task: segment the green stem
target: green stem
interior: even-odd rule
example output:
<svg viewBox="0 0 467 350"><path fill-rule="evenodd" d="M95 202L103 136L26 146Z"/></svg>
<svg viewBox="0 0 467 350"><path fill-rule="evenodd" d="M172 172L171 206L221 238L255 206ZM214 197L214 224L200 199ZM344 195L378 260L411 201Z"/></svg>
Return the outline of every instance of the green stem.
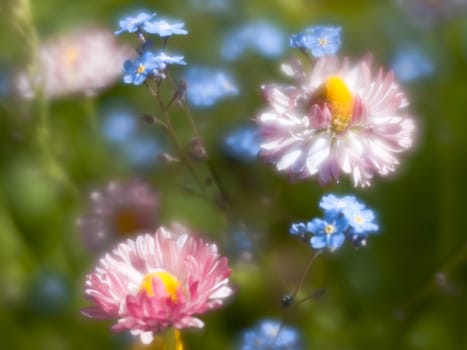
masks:
<svg viewBox="0 0 467 350"><path fill-rule="evenodd" d="M153 341L149 346L145 347L150 350L184 350L184 346L181 337L180 331L176 329L170 328L165 331L161 335L156 335Z"/></svg>
<svg viewBox="0 0 467 350"><path fill-rule="evenodd" d="M36 133L35 138L45 169L50 177L66 185L75 196L78 192L54 156L52 151L49 146L50 144L50 110L43 86L43 82L38 79L40 75L39 40L36 28L33 20L31 0L19 0L12 6L12 13L15 19L14 22L18 32L23 38L27 51L30 56L30 63L28 67L29 80L34 93L35 99L34 108L37 112Z"/></svg>
<svg viewBox="0 0 467 350"><path fill-rule="evenodd" d="M96 110L95 101L94 97L90 96L85 96L83 104L84 104L84 109L88 124L94 134L97 134L98 130L98 124L96 116Z"/></svg>
<svg viewBox="0 0 467 350"><path fill-rule="evenodd" d="M457 254L456 254L444 264L442 268L438 270L433 274L431 279L425 284L411 297L407 301L397 308L398 311L405 313L423 300L436 290L435 289L439 287L437 280L437 275L447 275L451 272L460 264L467 258L467 242L465 242L462 247Z"/></svg>
<svg viewBox="0 0 467 350"><path fill-rule="evenodd" d="M292 298L295 298L299 292L299 291L303 285L304 282L310 268L315 259L320 255L321 251L313 251L309 258L309 259L305 267L300 280L296 287L296 288L292 295Z"/></svg>
<svg viewBox="0 0 467 350"><path fill-rule="evenodd" d="M209 171L212 179L221 197L221 203L223 208L228 216L233 216L229 196L220 179L218 175L208 154L206 152L206 164ZM181 106L182 110L184 111L190 124L192 130L196 138L200 141L201 145L205 148L205 142L193 117L191 110L185 100Z"/></svg>
<svg viewBox="0 0 467 350"><path fill-rule="evenodd" d="M150 90L151 94L155 97L158 103L160 111L161 111L164 124L167 131L171 140L174 145L179 156L182 162L187 169L191 174L194 179L198 185L200 189L204 190L205 185L199 178L188 155L187 155L178 139L176 134L167 109L160 96L159 89L155 92L147 83L146 85Z"/></svg>

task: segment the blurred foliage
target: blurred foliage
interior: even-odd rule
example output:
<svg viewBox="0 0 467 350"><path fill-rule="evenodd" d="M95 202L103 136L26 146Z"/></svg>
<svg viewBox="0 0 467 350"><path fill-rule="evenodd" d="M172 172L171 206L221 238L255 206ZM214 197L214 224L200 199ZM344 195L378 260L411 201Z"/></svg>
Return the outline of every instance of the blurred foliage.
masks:
<svg viewBox="0 0 467 350"><path fill-rule="evenodd" d="M184 331L187 349L230 349L243 331L265 316L282 318L302 331L309 349L460 349L466 346L467 298L466 235L461 223L466 211L467 148L465 140L467 101L467 80L462 73L467 71L467 19L465 15L421 27L393 1L232 0L229 9L218 12L192 6L195 1L140 1L104 0L97 1L31 0L31 12L39 40L83 25L98 24L113 30L120 17L136 9L144 9L184 20L190 36L171 39L170 46L184 54L188 63L228 67L236 75L241 94L211 109L194 112L205 136L211 162L232 202L236 220L246 225L253 236L253 259L246 262L237 257L229 239L230 224L217 207L187 193L182 185L192 182L188 173L176 164L159 164L141 169L133 167L101 133L102 105L125 102L141 115L153 112L155 104L145 89L117 84L93 98L76 96L50 101L49 153L53 154L62 170L56 170L38 143L40 104L14 96L0 97L0 187L0 292L2 343L3 349L130 349L132 341L125 335L113 335L109 330L110 323L84 319L78 310L87 304L83 297L83 280L97 259L83 249L74 221L86 207L88 191L111 180L138 176L150 182L161 193L161 222L181 221L221 243L221 252L229 252L237 294L226 307L203 317L207 325L203 331ZM279 60L268 60L252 53L234 62L219 62L219 48L225 31L255 19L267 19L277 24L288 35L312 24L339 24L344 28L342 53L356 60L371 51L377 62L387 66L399 45L414 43L426 49L435 65L435 74L405 86L419 129L416 149L403 157L401 169L392 178L376 180L370 189L355 190L347 182L321 189L313 179L290 184L269 166L257 162L244 164L226 157L220 146L226 130L255 116L262 107L260 84L283 79L278 72ZM322 256L314 264L304 286L303 296L319 288L327 288L324 297L285 310L278 304L282 296L294 289L311 251L288 235L289 222L316 217L318 197L327 192L355 193L378 212L382 232L364 249L357 251L350 248ZM24 0L2 0L0 23L0 66L5 81L29 61L33 31L25 27ZM172 117L180 138L188 143L191 129L177 111ZM169 153L171 148L155 127L140 123L147 134L163 139Z"/></svg>

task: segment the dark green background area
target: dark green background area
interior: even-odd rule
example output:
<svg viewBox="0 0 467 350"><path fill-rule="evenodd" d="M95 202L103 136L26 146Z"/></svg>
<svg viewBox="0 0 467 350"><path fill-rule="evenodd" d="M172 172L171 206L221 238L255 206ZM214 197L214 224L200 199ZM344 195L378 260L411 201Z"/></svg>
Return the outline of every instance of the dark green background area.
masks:
<svg viewBox="0 0 467 350"><path fill-rule="evenodd" d="M184 331L187 349L233 349L241 332L262 318L283 318L301 331L308 349L332 350L373 349L467 349L467 231L465 227L467 187L467 143L465 139L467 124L467 19L464 15L427 26L418 25L392 1L231 0L231 9L225 12L199 11L189 5L189 1L31 0L35 26L40 38L47 38L76 27L96 23L114 30L119 19L129 11L144 9L184 20L190 35L171 40L170 46L184 54L187 62L226 67L234 73L240 87L240 94L207 111L194 112L200 122L212 164L230 198L235 214L235 222L229 222L220 209L184 191L182 187L193 185L190 175L176 165L164 165L142 172L132 169L93 126L89 115L106 103L125 100L141 114L155 112L155 104L145 88L117 84L91 101L83 97L69 97L49 103L51 148L72 185L53 177L36 143L38 111L34 101L24 102L13 97L0 100L0 324L2 349L125 349L131 347L131 338L109 332L110 323L85 319L78 311L87 304L83 297L83 278L91 269L97 258L85 251L73 222L86 209L87 191L112 179L123 179L139 176L153 185L161 194L161 224L180 221L220 243L220 251L229 255L233 271L232 280L239 290L226 307L202 317L207 326L201 331ZM280 62L249 54L236 62L226 63L219 59L219 46L226 31L246 22L260 19L272 20L288 35L314 24L337 24L343 26L343 45L340 52L355 61L371 52L376 63L387 66L400 45L416 44L430 54L436 68L435 74L404 86L418 127L416 147L401 156L401 167L390 178L376 178L371 188L353 189L348 181L321 189L314 178L291 184L271 167L260 162L245 164L226 158L219 147L225 132L234 125L252 119L264 106L260 92L261 83L282 80L278 69ZM281 297L295 288L311 250L287 234L291 221L308 220L319 215L318 202L321 195L329 192L341 194L354 193L377 212L382 234L372 237L366 249L355 250L348 245L334 254L322 254L312 267L301 293L304 297L320 287L327 291L321 298L285 310L278 304ZM0 65L12 73L28 61L28 39L21 34L20 1L2 0L0 7ZM238 223L245 225L252 234L254 258L248 263L235 255L229 228ZM43 292L40 282L45 275L63 281L56 297ZM190 137L190 128L177 111L173 116L179 136L186 143ZM142 126L156 137L164 137L152 126Z"/></svg>

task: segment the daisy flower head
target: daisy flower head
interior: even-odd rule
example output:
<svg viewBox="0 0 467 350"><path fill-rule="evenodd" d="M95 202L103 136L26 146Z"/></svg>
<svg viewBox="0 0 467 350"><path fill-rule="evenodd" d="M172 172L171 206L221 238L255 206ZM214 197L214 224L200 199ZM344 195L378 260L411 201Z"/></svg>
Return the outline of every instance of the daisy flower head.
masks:
<svg viewBox="0 0 467 350"><path fill-rule="evenodd" d="M157 226L157 221L159 205L159 195L144 182L137 180L133 180L128 182L119 182L113 181L107 184L105 188L93 191L90 195L90 201L88 211L77 220L77 224L83 241L85 246L89 251L98 253L107 249L116 242L124 238L144 232L148 232L154 230Z"/></svg>
<svg viewBox="0 0 467 350"><path fill-rule="evenodd" d="M278 171L288 173L292 179L301 179L316 176L321 185L339 182L342 173L352 178L354 186L366 187L370 185L374 175L387 175L394 171L399 163L397 154L410 148L413 142L415 127L413 119L409 117L407 111L408 101L391 73L384 73L381 68L374 77L371 68L371 59L367 58L352 66L347 59L340 61L336 56L327 56L319 59L310 71L306 70L298 60L282 66L283 71L294 80L293 84L284 86L274 84L262 86L269 106L256 118L262 140L260 154L265 160L273 163Z"/></svg>
<svg viewBox="0 0 467 350"><path fill-rule="evenodd" d="M155 335L169 328L180 329L191 327L203 328L204 324L197 316L222 306L226 298L233 294L233 290L229 282L230 269L226 258L219 255L216 245L195 237L184 231L173 233L162 227L153 234L144 234L120 244L110 253L106 254L98 263L94 271L86 277L85 294L95 305L81 311L86 317L117 320L112 329L116 331L129 330L135 336L139 336L143 344L150 344Z"/></svg>
<svg viewBox="0 0 467 350"><path fill-rule="evenodd" d="M35 96L34 87L39 84L48 98L58 98L71 95L80 94L90 96L94 96L100 91L114 84L121 75L121 68L126 58L134 56L132 47L119 44L111 32L105 29L90 27L59 35L58 37L41 45L39 49L36 75L30 76L24 70L18 73L15 80L15 87L19 95L24 98L31 98Z"/></svg>

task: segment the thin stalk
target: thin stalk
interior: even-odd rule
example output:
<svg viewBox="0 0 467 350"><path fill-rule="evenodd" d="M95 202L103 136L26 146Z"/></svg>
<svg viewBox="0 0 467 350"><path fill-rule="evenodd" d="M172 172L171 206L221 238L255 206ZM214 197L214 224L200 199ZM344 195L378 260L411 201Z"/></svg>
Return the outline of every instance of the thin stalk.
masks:
<svg viewBox="0 0 467 350"><path fill-rule="evenodd" d="M171 140L174 145L179 156L182 162L191 174L198 185L200 189L204 189L205 185L199 178L189 158L186 154L181 144L178 139L173 126L167 109L160 96L159 91L154 91L147 83L146 85L150 90L152 95L155 97L158 103L160 111L161 111L164 124L167 131Z"/></svg>
<svg viewBox="0 0 467 350"><path fill-rule="evenodd" d="M214 183L219 193L220 193L223 207L226 211L226 212L230 217L232 214L232 210L229 204L229 196L227 192L223 186L219 176L212 163L212 162L207 154L206 161L206 165L210 173ZM180 104L189 122L193 132L195 136L201 143L203 147L205 147L205 143L193 116L191 110L188 105L186 101L185 101Z"/></svg>
<svg viewBox="0 0 467 350"><path fill-rule="evenodd" d="M304 283L306 276L308 273L314 261L321 253L321 251L313 251L308 260L306 264L300 279L293 293L291 294L289 299L290 303L289 303L284 306L290 306L294 304L294 301ZM276 341L284 325L284 321L282 320L276 333L270 344L271 348ZM307 297L309 298L304 298L303 300L299 301L299 303L306 302L304 301L309 300L313 298L311 297Z"/></svg>
<svg viewBox="0 0 467 350"><path fill-rule="evenodd" d="M299 292L299 291L303 285L304 282L310 268L314 260L320 255L321 251L313 251L309 258L307 263L301 276L300 280L295 289L292 295L292 298L295 298Z"/></svg>
<svg viewBox="0 0 467 350"><path fill-rule="evenodd" d="M37 31L33 21L31 0L19 0L13 7L14 22L19 33L23 38L28 52L30 56L30 63L28 67L29 80L35 96L35 109L37 113L36 132L35 139L37 143L45 169L51 178L58 181L67 186L74 195L80 194L73 184L57 160L50 148L50 111L49 104L44 91L43 82L38 79L40 75L39 42Z"/></svg>
<svg viewBox="0 0 467 350"><path fill-rule="evenodd" d="M444 264L442 268L438 270L433 274L431 279L426 283L412 296L404 303L396 309L404 314L406 312L431 294L434 290L438 286L436 276L440 274L444 275L448 275L450 272L467 258L467 241L458 252L457 254L456 254Z"/></svg>

